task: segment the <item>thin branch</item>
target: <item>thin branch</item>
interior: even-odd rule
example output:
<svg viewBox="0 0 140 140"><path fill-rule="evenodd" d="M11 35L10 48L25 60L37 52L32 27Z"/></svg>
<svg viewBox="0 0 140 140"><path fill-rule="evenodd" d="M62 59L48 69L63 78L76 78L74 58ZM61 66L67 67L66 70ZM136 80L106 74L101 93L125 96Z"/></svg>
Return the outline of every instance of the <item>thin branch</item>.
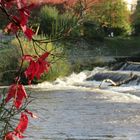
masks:
<svg viewBox="0 0 140 140"><path fill-rule="evenodd" d="M18 34L16 34L16 37L18 41L21 51L22 55L21 53L21 56L24 56L24 52L22 46L22 44L19 38Z"/></svg>

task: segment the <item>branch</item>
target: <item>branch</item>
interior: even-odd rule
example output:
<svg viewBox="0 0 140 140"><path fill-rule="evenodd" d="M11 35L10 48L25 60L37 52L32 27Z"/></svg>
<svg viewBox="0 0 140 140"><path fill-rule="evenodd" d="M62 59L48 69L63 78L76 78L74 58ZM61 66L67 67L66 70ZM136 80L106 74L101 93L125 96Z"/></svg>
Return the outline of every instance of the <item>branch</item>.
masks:
<svg viewBox="0 0 140 140"><path fill-rule="evenodd" d="M100 83L99 88L101 88L101 85L106 82L108 82L112 84L109 86L121 86L123 84L129 83L131 81L137 79L137 75L135 75L132 73L131 72L129 78L126 79L118 82L114 82L113 80L109 79L105 79Z"/></svg>

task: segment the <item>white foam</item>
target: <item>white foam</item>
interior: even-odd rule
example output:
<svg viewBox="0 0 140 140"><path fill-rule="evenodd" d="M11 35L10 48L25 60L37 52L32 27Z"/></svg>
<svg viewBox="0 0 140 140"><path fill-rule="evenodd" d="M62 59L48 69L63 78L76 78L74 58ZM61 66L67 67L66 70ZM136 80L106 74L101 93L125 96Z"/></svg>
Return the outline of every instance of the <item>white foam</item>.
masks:
<svg viewBox="0 0 140 140"><path fill-rule="evenodd" d="M32 88L38 88L41 90L64 90L73 89L86 90L95 92L99 93L103 93L103 96L109 100L107 101L120 102L135 102L140 103L140 97L132 94L139 91L140 91L140 86L128 85L124 85L119 87L115 87L107 86L111 83L104 83L99 90L99 84L100 86L101 82L93 81L86 81L87 78L94 75L99 72L104 72L108 70L105 68L101 68L97 67L92 71L84 71L77 74L76 73L72 73L71 75L67 77L61 78L56 79L54 82L48 82L46 81L37 85L32 86Z"/></svg>
<svg viewBox="0 0 140 140"><path fill-rule="evenodd" d="M46 81L42 83L36 84L38 85L34 85L31 87L36 88L42 88L51 89L51 87L53 91L54 87L56 90L59 86L59 88L63 88L65 87L70 88L68 87L73 87L77 88L76 87L81 85L83 88L84 84L86 86L94 86L94 84L97 85L96 83L100 83L95 81L90 82L86 81L85 80L89 77L96 74L96 73L105 71L107 69L103 68L96 67L93 71L84 71L77 74L76 73L72 73L70 76L62 78L58 78L53 82L48 82Z"/></svg>

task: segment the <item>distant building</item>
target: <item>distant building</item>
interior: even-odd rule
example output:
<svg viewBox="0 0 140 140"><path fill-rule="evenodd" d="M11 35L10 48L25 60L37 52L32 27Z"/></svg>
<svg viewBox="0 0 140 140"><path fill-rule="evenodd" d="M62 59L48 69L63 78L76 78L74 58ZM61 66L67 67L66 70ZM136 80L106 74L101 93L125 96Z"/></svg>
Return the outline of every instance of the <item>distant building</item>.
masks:
<svg viewBox="0 0 140 140"><path fill-rule="evenodd" d="M132 12L135 10L137 3L138 0L125 0L123 1L127 4L128 10L130 10Z"/></svg>

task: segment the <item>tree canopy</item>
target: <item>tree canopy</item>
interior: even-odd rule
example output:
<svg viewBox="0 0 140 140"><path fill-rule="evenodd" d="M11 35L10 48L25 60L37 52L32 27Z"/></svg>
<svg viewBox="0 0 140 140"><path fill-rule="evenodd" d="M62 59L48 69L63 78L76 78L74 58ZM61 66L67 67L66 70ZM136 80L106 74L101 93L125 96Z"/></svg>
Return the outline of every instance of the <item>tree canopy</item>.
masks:
<svg viewBox="0 0 140 140"><path fill-rule="evenodd" d="M110 28L118 28L128 31L130 27L129 25L130 21L129 18L130 14L128 10L126 5L123 0L104 0L100 2L99 2L93 6L92 14L93 12L92 16L91 14L93 20L98 23L103 27Z"/></svg>

